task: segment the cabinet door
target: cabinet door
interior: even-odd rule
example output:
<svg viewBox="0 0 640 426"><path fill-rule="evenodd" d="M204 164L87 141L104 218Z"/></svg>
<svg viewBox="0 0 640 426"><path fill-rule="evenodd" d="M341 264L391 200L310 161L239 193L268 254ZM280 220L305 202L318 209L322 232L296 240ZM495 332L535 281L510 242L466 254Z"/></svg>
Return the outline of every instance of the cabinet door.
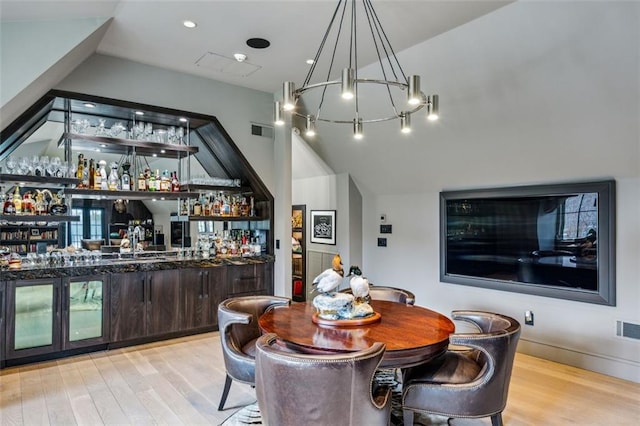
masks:
<svg viewBox="0 0 640 426"><path fill-rule="evenodd" d="M207 286L207 292L205 295L205 300L208 307L208 316L209 320L208 324L213 326L218 325L217 314L217 309L218 305L226 296L226 281L227 273L226 275L227 267L214 267L212 268L204 268L205 279Z"/></svg>
<svg viewBox="0 0 640 426"><path fill-rule="evenodd" d="M108 299L108 279L105 275L67 278L63 282L64 305L63 310L65 323L62 328L64 349L88 346L108 342L108 335L109 311L105 303Z"/></svg>
<svg viewBox="0 0 640 426"><path fill-rule="evenodd" d="M4 362L5 354L4 350L5 342L5 319L6 309L5 305L6 285L4 282L0 281L0 368L4 367Z"/></svg>
<svg viewBox="0 0 640 426"><path fill-rule="evenodd" d="M11 359L44 354L59 351L61 347L60 331L61 327L61 287L59 279L39 279L8 282L7 295L6 354L6 359Z"/></svg>
<svg viewBox="0 0 640 426"><path fill-rule="evenodd" d="M177 268L172 270L166 270L147 272L148 288L147 307L149 323L148 330L148 335L161 334L180 330L181 322L179 271Z"/></svg>
<svg viewBox="0 0 640 426"><path fill-rule="evenodd" d="M146 298L148 290L146 284L146 274L143 272L133 272L127 273L115 274L111 276L110 295L110 329L111 341L115 342L144 337L146 334Z"/></svg>
<svg viewBox="0 0 640 426"><path fill-rule="evenodd" d="M207 292L205 277L205 268L189 268L180 271L180 282L182 294L184 298L183 311L183 329L188 330L204 327L208 324L208 319L207 298L204 297Z"/></svg>

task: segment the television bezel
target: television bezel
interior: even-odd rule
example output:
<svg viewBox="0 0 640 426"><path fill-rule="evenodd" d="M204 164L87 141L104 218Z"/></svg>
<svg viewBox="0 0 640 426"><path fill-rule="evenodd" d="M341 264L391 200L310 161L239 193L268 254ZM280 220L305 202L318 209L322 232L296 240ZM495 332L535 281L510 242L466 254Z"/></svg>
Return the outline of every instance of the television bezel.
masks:
<svg viewBox="0 0 640 426"><path fill-rule="evenodd" d="M599 181L492 188L445 191L440 192L440 282L456 284L549 297L612 306L616 306L615 256L615 180L610 180ZM563 196L571 194L598 193L598 291L591 291L577 288L503 280L477 276L453 274L447 272L447 201L468 199L518 197Z"/></svg>

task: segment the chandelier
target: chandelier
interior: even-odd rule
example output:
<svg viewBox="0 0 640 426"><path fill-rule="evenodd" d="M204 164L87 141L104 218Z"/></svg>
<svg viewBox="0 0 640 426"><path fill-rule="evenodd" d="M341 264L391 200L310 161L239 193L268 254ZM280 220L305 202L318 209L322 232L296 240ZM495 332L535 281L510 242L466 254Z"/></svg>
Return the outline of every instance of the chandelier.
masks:
<svg viewBox="0 0 640 426"><path fill-rule="evenodd" d="M301 87L296 88L294 82L284 81L282 101L275 101L274 112L276 125L284 125L283 114L288 113L302 118L306 123L305 134L313 137L316 133L316 123L321 122L353 125L354 139L363 138L363 124L400 119L400 128L403 133L411 132L411 115L426 107L428 120L438 120L439 100L437 94L426 96L420 89L420 75L406 76L397 58L370 0L362 0L359 7L356 0L339 0L314 58L309 60L310 68ZM358 52L360 34L366 35L378 61L370 67L376 75L366 78L360 75ZM325 79L318 82L314 81L314 71L326 69ZM358 11L366 17L362 20L365 25L358 21ZM336 54L341 47L346 51L343 57ZM344 65L336 76L340 65ZM321 68L320 63L326 64Z"/></svg>

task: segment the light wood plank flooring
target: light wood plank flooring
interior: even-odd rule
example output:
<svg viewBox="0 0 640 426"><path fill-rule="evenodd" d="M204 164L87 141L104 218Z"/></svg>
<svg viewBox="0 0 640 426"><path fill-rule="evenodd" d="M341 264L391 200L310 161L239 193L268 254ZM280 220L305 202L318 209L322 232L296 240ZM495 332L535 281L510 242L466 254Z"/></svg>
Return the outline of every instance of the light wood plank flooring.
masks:
<svg viewBox="0 0 640 426"><path fill-rule="evenodd" d="M239 408L255 401L255 392L250 386L234 383L227 401L227 410L218 413L217 408L225 377L218 332L184 338L5 369L0 371L0 425L16 425L143 425L147 424L190 425L201 424L218 425ZM640 425L640 385L518 353L515 363L508 404L503 416L506 425ZM489 425L489 419L476 420L454 420L453 425Z"/></svg>

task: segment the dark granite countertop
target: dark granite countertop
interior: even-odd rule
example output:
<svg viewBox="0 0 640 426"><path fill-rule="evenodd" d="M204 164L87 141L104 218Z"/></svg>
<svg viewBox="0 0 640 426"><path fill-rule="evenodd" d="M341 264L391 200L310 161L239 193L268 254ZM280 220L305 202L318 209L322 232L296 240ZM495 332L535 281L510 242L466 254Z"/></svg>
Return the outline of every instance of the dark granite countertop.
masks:
<svg viewBox="0 0 640 426"><path fill-rule="evenodd" d="M125 259L104 260L99 262L68 266L42 266L26 267L14 270L4 269L0 272L0 281L26 280L31 279L71 277L147 271L193 268L206 268L236 265L259 264L274 262L276 256L268 255L252 257L216 258L203 259L197 258L180 259L176 258L153 258L145 257Z"/></svg>

